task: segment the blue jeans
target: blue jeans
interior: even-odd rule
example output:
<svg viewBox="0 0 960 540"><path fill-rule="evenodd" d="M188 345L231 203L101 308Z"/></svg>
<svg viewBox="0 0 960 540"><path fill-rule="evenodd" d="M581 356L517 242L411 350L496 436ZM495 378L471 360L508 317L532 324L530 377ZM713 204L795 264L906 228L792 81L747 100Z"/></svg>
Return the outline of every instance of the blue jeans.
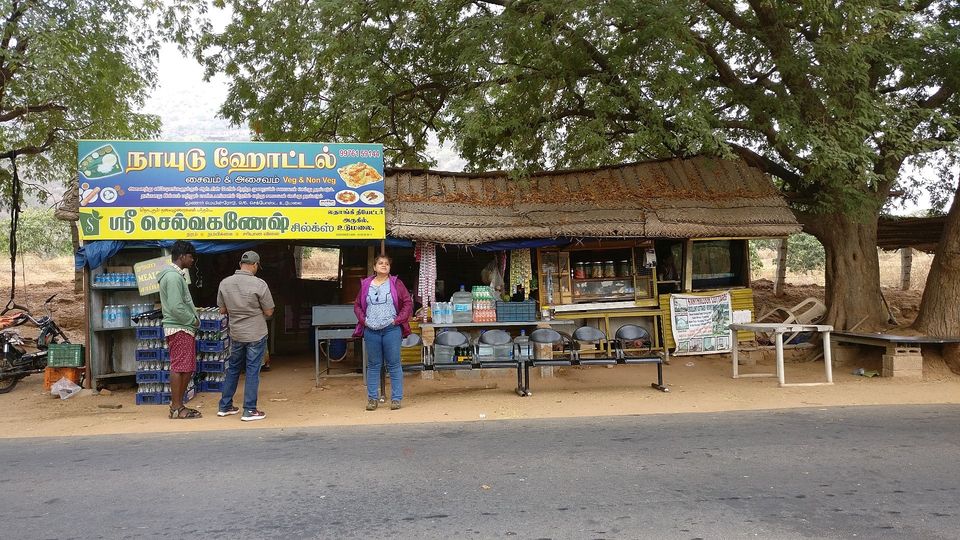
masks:
<svg viewBox="0 0 960 540"><path fill-rule="evenodd" d="M264 357L267 340L267 336L255 342L231 342L231 353L229 358L218 411L228 411L233 405L233 398L238 386L241 369L245 368L244 403L244 412L256 410L257 402L260 370Z"/></svg>
<svg viewBox="0 0 960 540"><path fill-rule="evenodd" d="M390 377L391 395L391 401L400 401L403 396L403 375L401 363L401 328L397 325L392 325L380 330L364 329L363 339L367 355L367 365L366 380L368 399L379 399L379 389L381 369L385 362Z"/></svg>

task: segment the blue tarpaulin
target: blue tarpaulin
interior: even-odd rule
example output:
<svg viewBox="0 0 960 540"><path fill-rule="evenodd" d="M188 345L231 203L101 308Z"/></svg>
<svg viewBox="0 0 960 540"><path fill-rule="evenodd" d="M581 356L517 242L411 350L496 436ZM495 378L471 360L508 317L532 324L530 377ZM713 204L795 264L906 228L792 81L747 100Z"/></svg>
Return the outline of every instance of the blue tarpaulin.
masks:
<svg viewBox="0 0 960 540"><path fill-rule="evenodd" d="M104 240L87 242L75 255L75 268L81 269L86 265L92 270L105 264L108 259L124 248L171 248L175 241L128 241ZM199 254L212 254L251 249L266 241L191 241ZM396 248L413 247L413 242L408 240L387 238L385 246ZM379 245L379 241L350 241L336 243L342 246ZM316 245L330 246L331 242L316 242L297 240L294 244L303 246Z"/></svg>
<svg viewBox="0 0 960 540"><path fill-rule="evenodd" d="M175 241L132 241L105 240L87 242L75 255L75 267L80 270L85 266L94 269L104 265L107 260L124 248L171 248ZM487 252L531 248L564 246L572 241L567 238L550 239L512 240L493 242L463 247ZM212 254L251 249L265 241L191 241L199 254ZM407 239L386 238L386 247L395 248L412 248L415 242ZM379 241L343 241L334 243L339 246L379 245ZM297 245L333 245L331 241L318 241L314 242L298 240L293 242Z"/></svg>

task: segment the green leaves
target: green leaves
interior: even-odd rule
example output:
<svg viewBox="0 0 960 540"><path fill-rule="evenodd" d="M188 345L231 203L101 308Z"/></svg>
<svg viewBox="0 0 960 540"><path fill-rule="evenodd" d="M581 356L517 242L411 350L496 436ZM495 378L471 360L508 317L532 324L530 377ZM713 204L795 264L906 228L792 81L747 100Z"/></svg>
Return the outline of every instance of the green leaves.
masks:
<svg viewBox="0 0 960 540"><path fill-rule="evenodd" d="M74 175L76 164L75 140L79 138L146 138L154 136L159 130L159 119L138 113L154 81L158 45L156 33L147 23L151 13L151 2L141 7L127 0L66 0L62 2L12 2L0 0L0 14L8 19L0 45L0 160L16 155L21 177L29 185L48 184L52 181L65 182Z"/></svg>
<svg viewBox="0 0 960 540"><path fill-rule="evenodd" d="M179 38L205 63L208 73L225 72L233 82L222 113L239 125L257 121L264 138L282 140L355 140L383 142L391 165L431 165L427 150L431 135L454 144L472 169L534 170L547 167L583 167L689 153L740 154L777 175L805 211L876 213L897 181L902 163L957 139L958 96L958 9L954 1L915 2L863 1L825 4L819 1L740 3L723 0L594 0L501 2L432 0L335 0L246 2L225 1L234 18L224 31ZM929 98L945 88L935 103Z"/></svg>

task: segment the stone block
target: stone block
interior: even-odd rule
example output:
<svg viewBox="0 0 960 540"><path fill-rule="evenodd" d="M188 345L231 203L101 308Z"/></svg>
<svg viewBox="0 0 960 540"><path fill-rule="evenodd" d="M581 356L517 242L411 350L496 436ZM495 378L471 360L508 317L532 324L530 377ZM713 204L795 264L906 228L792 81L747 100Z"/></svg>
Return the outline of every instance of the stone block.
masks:
<svg viewBox="0 0 960 540"><path fill-rule="evenodd" d="M885 377L914 378L922 380L922 356L919 354L905 354L901 355L883 355L881 375Z"/></svg>

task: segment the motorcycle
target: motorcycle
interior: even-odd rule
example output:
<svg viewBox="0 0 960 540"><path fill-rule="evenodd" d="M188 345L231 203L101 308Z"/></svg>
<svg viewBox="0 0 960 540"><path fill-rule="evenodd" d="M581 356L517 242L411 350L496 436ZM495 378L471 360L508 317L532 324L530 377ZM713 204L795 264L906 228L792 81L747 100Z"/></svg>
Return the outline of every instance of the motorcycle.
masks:
<svg viewBox="0 0 960 540"><path fill-rule="evenodd" d="M0 345L3 351L0 360L0 394L10 392L20 380L31 374L43 372L47 366L48 345L59 343L70 343L69 339L53 318L51 304L58 294L54 294L43 303L49 315L38 317L33 316L28 308L15 304L12 299L0 313ZM17 328L29 323L39 329L37 337L32 339L23 337ZM28 352L26 344L32 344L36 350ZM19 310L8 315L11 310Z"/></svg>

